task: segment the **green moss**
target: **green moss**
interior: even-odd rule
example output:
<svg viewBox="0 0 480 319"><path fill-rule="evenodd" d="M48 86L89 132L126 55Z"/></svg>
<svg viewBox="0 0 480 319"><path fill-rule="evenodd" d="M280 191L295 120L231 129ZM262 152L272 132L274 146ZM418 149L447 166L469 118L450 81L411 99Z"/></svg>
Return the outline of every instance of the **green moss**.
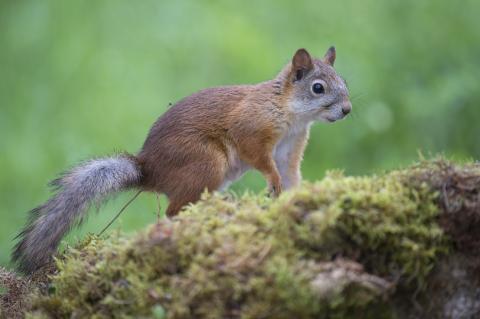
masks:
<svg viewBox="0 0 480 319"><path fill-rule="evenodd" d="M327 176L322 182L305 186L301 191L289 194L280 201L278 210L290 215L290 225L294 228L290 236L294 239L296 246L310 257L322 260L338 254L361 261L369 271L381 275L406 276L413 280L422 281L434 265L435 257L446 249L442 231L436 222L438 209L434 202L437 195L426 187L412 188L407 186L398 178L394 178L390 175L375 177L344 177L338 174Z"/></svg>
<svg viewBox="0 0 480 319"><path fill-rule="evenodd" d="M138 318L368 318L395 318L395 313L388 298L397 285L414 293L423 290L429 274L439 257L451 250L451 243L438 224L439 216L443 213L437 177L444 171L442 161L423 163L408 169L370 177L346 177L339 173L330 173L324 180L314 183L306 183L299 189L285 193L277 200L248 194L240 198L222 194L206 194L200 203L187 208L178 218L163 221L132 237L116 233L106 239L90 236L76 248L70 248L58 262L58 273L52 277L48 294L36 294L31 318L55 317ZM480 176L479 167L469 163L476 175Z"/></svg>

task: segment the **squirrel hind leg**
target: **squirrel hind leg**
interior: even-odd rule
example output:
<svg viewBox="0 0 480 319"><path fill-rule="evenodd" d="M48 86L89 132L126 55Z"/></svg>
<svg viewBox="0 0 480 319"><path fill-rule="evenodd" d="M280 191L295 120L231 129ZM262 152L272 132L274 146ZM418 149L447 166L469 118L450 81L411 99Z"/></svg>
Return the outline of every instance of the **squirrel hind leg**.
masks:
<svg viewBox="0 0 480 319"><path fill-rule="evenodd" d="M192 185L188 185L188 183L184 183L183 191L169 196L169 205L166 211L166 215L169 217L173 217L177 215L183 207L191 203L194 203L198 201L206 188L209 192L217 190L221 184L221 181L213 185L201 185L204 187L192 187Z"/></svg>
<svg viewBox="0 0 480 319"><path fill-rule="evenodd" d="M166 211L166 215L170 218L176 216L182 208L183 207L189 203L188 201L184 201L178 200L175 201L171 200L168 207Z"/></svg>
<svg viewBox="0 0 480 319"><path fill-rule="evenodd" d="M177 215L180 210L185 206L189 204L198 201L205 190L212 192L218 190L225 180L226 162L221 156L207 160L187 168L185 167L181 169L181 172L177 172L181 178L171 178L172 182L175 181L173 187L165 192L169 199L170 202L165 214L170 217Z"/></svg>

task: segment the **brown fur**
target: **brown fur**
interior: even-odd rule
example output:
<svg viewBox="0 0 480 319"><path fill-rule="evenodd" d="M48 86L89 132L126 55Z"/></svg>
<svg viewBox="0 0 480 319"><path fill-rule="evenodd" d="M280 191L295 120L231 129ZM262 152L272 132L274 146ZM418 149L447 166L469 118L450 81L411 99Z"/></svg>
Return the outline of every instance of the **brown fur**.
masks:
<svg viewBox="0 0 480 319"><path fill-rule="evenodd" d="M32 273L50 261L64 235L73 227L81 224L91 204L100 203L116 192L132 188L166 194L170 201L166 214L173 217L186 204L197 201L205 189L211 191L223 189L249 169L254 168L263 174L272 193L277 196L285 189L298 185L301 179L300 166L311 123L316 120L331 122L342 119L350 112L351 106L346 85L333 68L335 50L332 46L322 60L313 59L305 49L299 49L289 64L272 80L254 85L242 85L206 89L185 98L172 107L155 122L138 156L125 154L89 160L69 170L52 183L56 192L49 200L31 211L29 221L18 236L19 240L12 254L12 259L23 273Z"/></svg>
<svg viewBox="0 0 480 319"><path fill-rule="evenodd" d="M295 55L292 61L275 79L255 85L230 86L206 89L196 93L181 100L160 117L153 126L138 156L143 178L141 185L145 190L166 194L171 202L167 210L167 216L173 216L186 204L197 201L204 190L214 191L220 187L231 164L229 153L233 149L242 161L263 174L274 194L278 196L282 190L282 181L273 156L275 146L293 124L295 117L289 106L293 91L293 82L314 68L314 63L307 51L301 48ZM295 146L289 156L291 157L288 172L294 184L298 184L300 177L299 167L308 136L308 127L304 133L296 137ZM334 64L334 49L330 49L323 61L315 60L317 64Z"/></svg>
<svg viewBox="0 0 480 319"><path fill-rule="evenodd" d="M165 193L171 202L166 214L171 216L177 213L181 207L190 202L196 201L205 189L212 191L218 189L222 182L229 164L227 150L232 148L236 150L243 161L262 172L277 196L281 190L280 178L272 157L272 151L275 144L288 124L288 115L280 96L274 94L273 83L268 82L257 86L240 86L222 87L203 90L180 101L166 112L153 126L138 157L142 169L143 181L142 185L146 190Z"/></svg>

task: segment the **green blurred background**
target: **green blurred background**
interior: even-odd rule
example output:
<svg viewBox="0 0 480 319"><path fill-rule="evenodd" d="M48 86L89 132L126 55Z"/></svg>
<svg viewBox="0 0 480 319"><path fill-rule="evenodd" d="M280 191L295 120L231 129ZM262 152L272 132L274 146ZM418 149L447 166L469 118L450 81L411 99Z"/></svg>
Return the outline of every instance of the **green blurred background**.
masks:
<svg viewBox="0 0 480 319"><path fill-rule="evenodd" d="M405 165L417 159L419 151L428 154L442 153L460 159L480 157L480 115L480 1L429 1L407 0L383 1L197 1L123 1L5 0L0 2L0 248L0 265L7 265L13 237L25 222L27 211L48 198L47 182L63 170L84 159L111 153L117 150L138 151L152 123L173 102L202 88L228 84L259 82L274 77L298 47L306 47L314 55L321 56L332 43L337 47L336 69L348 80L355 112L345 120L332 125L318 124L313 128L302 169L305 179L312 180L321 178L326 170L340 168L351 174L365 174ZM131 231L156 220L156 197L151 194L142 194L113 227ZM90 218L85 227L69 236L70 240L102 229L132 194L128 193L117 197L102 208L101 214ZM260 192L265 186L259 174L250 173L232 188L240 194L247 189ZM163 210L167 203L162 196L161 203Z"/></svg>

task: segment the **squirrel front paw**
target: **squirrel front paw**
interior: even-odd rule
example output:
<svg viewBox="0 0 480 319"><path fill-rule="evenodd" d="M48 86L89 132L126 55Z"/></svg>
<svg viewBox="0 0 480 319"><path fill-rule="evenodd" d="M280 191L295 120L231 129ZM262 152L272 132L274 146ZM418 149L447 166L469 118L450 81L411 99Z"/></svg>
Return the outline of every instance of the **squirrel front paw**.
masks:
<svg viewBox="0 0 480 319"><path fill-rule="evenodd" d="M276 198L280 195L282 191L282 187L281 184L277 184L275 185L271 185L269 188L269 197L273 197Z"/></svg>

